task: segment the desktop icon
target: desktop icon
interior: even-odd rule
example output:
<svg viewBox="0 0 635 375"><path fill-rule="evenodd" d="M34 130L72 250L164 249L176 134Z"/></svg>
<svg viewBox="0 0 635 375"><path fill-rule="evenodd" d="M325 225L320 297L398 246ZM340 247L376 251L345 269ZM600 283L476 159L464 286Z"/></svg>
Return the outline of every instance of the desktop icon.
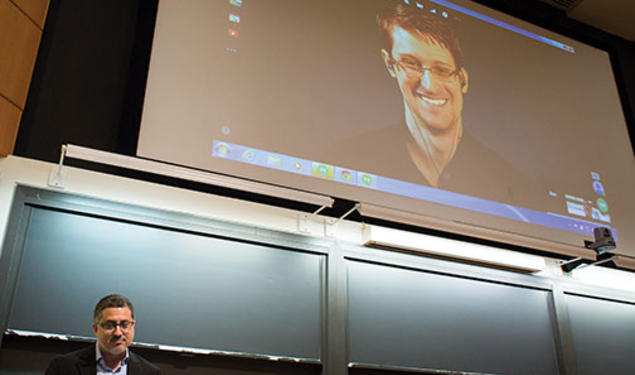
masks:
<svg viewBox="0 0 635 375"><path fill-rule="evenodd" d="M244 151L241 157L241 159L247 162L249 162L251 163L255 161L256 155L255 151L250 149Z"/></svg>
<svg viewBox="0 0 635 375"><path fill-rule="evenodd" d="M333 166L325 164L319 163L314 162L312 165L312 172L313 176L332 180L334 176Z"/></svg>
<svg viewBox="0 0 635 375"><path fill-rule="evenodd" d="M298 171L302 169L302 165L301 162L297 161L295 161L294 164L294 169L298 170Z"/></svg>
<svg viewBox="0 0 635 375"><path fill-rule="evenodd" d="M596 180L600 180L600 176L598 172L591 172L591 175L592 179Z"/></svg>
<svg viewBox="0 0 635 375"><path fill-rule="evenodd" d="M231 22L236 23L240 23L240 16L236 14L230 13L228 17L228 20Z"/></svg>
<svg viewBox="0 0 635 375"><path fill-rule="evenodd" d="M366 174L365 173L361 175L361 181L363 184L367 186L371 186L373 181L372 175Z"/></svg>
<svg viewBox="0 0 635 375"><path fill-rule="evenodd" d="M282 160L280 156L270 154L267 158L267 165L272 168L281 168L282 166Z"/></svg>
<svg viewBox="0 0 635 375"><path fill-rule="evenodd" d="M601 182L597 180L594 180L593 183L593 188L596 193L603 196L605 195L605 191L603 186Z"/></svg>
<svg viewBox="0 0 635 375"><path fill-rule="evenodd" d="M231 5L235 6L240 7L242 6L243 0L231 0L229 1Z"/></svg>
<svg viewBox="0 0 635 375"><path fill-rule="evenodd" d="M602 213L598 208L592 207L592 217L593 219L610 223L611 219L609 214L608 213L606 214Z"/></svg>
<svg viewBox="0 0 635 375"><path fill-rule="evenodd" d="M342 170L340 173L340 179L346 182L349 182L351 179L351 172L347 170Z"/></svg>
<svg viewBox="0 0 635 375"><path fill-rule="evenodd" d="M600 211L604 213L608 212L608 204L605 199L602 198L598 198L596 201L597 206L600 210Z"/></svg>
<svg viewBox="0 0 635 375"><path fill-rule="evenodd" d="M229 154L230 150L228 145L224 143L219 143L215 146L213 155L222 157L226 157L230 155Z"/></svg>
<svg viewBox="0 0 635 375"><path fill-rule="evenodd" d="M228 35L231 37L238 38L239 36L239 32L236 30L232 29L228 29Z"/></svg>

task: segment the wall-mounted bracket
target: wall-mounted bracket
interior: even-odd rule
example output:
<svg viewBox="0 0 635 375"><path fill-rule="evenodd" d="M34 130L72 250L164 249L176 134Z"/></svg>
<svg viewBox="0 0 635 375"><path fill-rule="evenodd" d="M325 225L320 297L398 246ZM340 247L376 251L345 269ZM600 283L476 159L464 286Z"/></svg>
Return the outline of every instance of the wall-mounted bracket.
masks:
<svg viewBox="0 0 635 375"><path fill-rule="evenodd" d="M311 214L303 213L298 214L298 232L306 234L311 234L310 227L311 223L316 216L320 212L328 206L324 205L318 209Z"/></svg>
<svg viewBox="0 0 635 375"><path fill-rule="evenodd" d="M48 186L61 189L65 188L66 182L66 174L67 170L63 166L64 160L66 153L66 149L67 151L66 145L62 145L61 148L59 163L53 166L49 175L48 182Z"/></svg>
<svg viewBox="0 0 635 375"><path fill-rule="evenodd" d="M324 224L325 237L334 237L337 233L337 225L345 218L360 207L360 203L356 203L351 209L337 219L335 220L325 219Z"/></svg>

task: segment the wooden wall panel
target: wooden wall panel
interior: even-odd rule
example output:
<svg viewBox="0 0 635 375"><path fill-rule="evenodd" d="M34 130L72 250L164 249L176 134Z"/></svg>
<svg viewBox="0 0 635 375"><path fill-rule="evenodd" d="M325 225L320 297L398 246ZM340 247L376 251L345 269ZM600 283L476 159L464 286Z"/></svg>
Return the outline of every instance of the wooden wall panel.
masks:
<svg viewBox="0 0 635 375"><path fill-rule="evenodd" d="M37 24L40 29L43 29L46 16L48 9L49 4L49 0L10 0L25 13Z"/></svg>
<svg viewBox="0 0 635 375"><path fill-rule="evenodd" d="M48 10L49 0L0 0L0 156L5 156L13 151L20 118L25 105L45 19Z"/></svg>
<svg viewBox="0 0 635 375"><path fill-rule="evenodd" d="M0 94L23 109L26 99L41 35L41 30L12 3L8 0L0 0L0 52Z"/></svg>
<svg viewBox="0 0 635 375"><path fill-rule="evenodd" d="M21 117L22 111L12 103L8 101L3 97L0 96L0 156L5 156L13 152L16 137L19 123Z"/></svg>

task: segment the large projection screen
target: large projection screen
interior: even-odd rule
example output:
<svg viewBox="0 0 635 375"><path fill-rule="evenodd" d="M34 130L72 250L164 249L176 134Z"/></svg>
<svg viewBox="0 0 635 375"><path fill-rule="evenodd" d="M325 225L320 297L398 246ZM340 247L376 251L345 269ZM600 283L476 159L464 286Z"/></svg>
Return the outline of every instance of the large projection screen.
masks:
<svg viewBox="0 0 635 375"><path fill-rule="evenodd" d="M137 153L143 157L417 213L437 218L578 246L599 226L611 227L618 241L617 253L635 256L635 162L608 53L469 1L361 0L160 0Z"/></svg>

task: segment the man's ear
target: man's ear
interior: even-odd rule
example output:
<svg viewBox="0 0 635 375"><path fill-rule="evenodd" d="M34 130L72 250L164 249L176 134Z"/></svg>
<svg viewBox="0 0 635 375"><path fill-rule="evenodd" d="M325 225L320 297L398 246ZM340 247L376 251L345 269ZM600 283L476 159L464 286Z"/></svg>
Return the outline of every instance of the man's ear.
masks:
<svg viewBox="0 0 635 375"><path fill-rule="evenodd" d="M462 92L464 94L468 93L469 83L469 79L468 74L465 68L461 68L458 74L461 86Z"/></svg>
<svg viewBox="0 0 635 375"><path fill-rule="evenodd" d="M92 326L95 336L97 336L98 328L97 324L95 323L93 323Z"/></svg>
<svg viewBox="0 0 635 375"><path fill-rule="evenodd" d="M391 77L396 78L396 74L395 67L393 61L389 52L384 49L381 49L381 55L387 70Z"/></svg>

